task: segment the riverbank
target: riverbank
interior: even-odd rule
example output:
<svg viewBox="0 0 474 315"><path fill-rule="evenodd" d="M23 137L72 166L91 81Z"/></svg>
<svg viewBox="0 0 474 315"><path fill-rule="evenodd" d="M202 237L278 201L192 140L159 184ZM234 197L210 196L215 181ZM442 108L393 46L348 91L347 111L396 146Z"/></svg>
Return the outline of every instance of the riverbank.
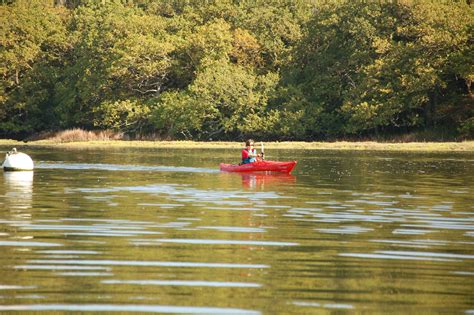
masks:
<svg viewBox="0 0 474 315"><path fill-rule="evenodd" d="M474 152L474 141L452 142L420 142L398 143L370 142L352 142L341 141L337 142L264 142L265 148L270 149L311 150L335 150L358 151L408 151L431 152ZM76 149L86 149L126 148L130 147L137 148L171 148L194 149L238 149L242 147L244 143L238 142L207 142L185 141L129 141L117 140L95 141L59 142L48 140L44 140L25 142L12 140L0 139L0 146L25 147L52 147ZM260 142L257 142L256 148L260 149Z"/></svg>

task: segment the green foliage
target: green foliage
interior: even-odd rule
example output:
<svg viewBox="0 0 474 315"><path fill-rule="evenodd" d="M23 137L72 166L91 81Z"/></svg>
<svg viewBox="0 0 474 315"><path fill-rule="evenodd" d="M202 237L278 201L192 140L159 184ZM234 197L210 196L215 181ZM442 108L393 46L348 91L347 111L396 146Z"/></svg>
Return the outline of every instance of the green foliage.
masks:
<svg viewBox="0 0 474 315"><path fill-rule="evenodd" d="M469 138L473 138L474 136L474 117L472 117L467 120L463 122L459 128L459 131L463 137Z"/></svg>
<svg viewBox="0 0 474 315"><path fill-rule="evenodd" d="M457 71L452 65L451 55L459 53L459 48L464 48L470 39L466 28L470 20L470 15L466 14L465 7L455 7L448 5L429 3L418 3L413 5L401 6L394 8L394 17L398 20L404 18L403 23L398 23L392 27L394 31L384 38L378 39L372 43L377 54L372 63L361 70L362 79L360 84L350 92L350 100L346 101L342 109L346 113L350 115L348 128L352 128L353 131L376 128L382 126L432 126L436 120L436 112L451 99L453 95L446 99L442 95L447 93L447 86L458 77L469 79L469 71Z"/></svg>
<svg viewBox="0 0 474 315"><path fill-rule="evenodd" d="M157 129L163 134L172 138L181 138L190 139L201 130L204 121L209 117L212 117L216 114L212 112L212 108L208 108L203 104L198 102L190 95L188 91L168 91L161 95L155 110L153 111L151 119Z"/></svg>
<svg viewBox="0 0 474 315"><path fill-rule="evenodd" d="M308 32L295 53L295 62L291 64L288 77L290 83L298 86L312 105L306 108L309 115L315 116L314 129L308 131L309 135L317 134L376 132L385 128L410 128L434 125L439 119L438 112L456 97L450 88L459 79L465 80L468 87L472 81L472 8L464 3L438 3L430 1L371 2L367 3L342 1L337 5L322 5L319 12L310 21L307 28ZM332 123L325 126L324 121Z"/></svg>
<svg viewBox="0 0 474 315"><path fill-rule="evenodd" d="M154 115L157 127L167 129L173 137L181 134L192 135L200 137L211 138L217 136L251 134L268 129L272 121L263 119L269 96L274 89L278 79L278 75L271 73L264 75L255 75L241 66L224 61L210 61L201 67L195 80L184 92L172 92L164 94L161 98L157 110Z"/></svg>
<svg viewBox="0 0 474 315"><path fill-rule="evenodd" d="M193 33L188 38L189 43L186 48L188 57L193 65L197 67L201 64L203 60L220 60L226 58L229 54L232 48L232 34L230 30L230 25L222 19L217 19L203 25L196 27Z"/></svg>
<svg viewBox="0 0 474 315"><path fill-rule="evenodd" d="M141 134L149 126L149 115L151 111L150 106L143 104L139 101L135 100L124 100L115 102L107 101L103 102L93 110L96 114L94 121L94 126L103 129L110 129L118 131Z"/></svg>
<svg viewBox="0 0 474 315"><path fill-rule="evenodd" d="M258 126L251 123L251 115L263 114L267 103L269 94L274 88L278 78L275 74L271 73L259 76L254 74L241 66L235 65L223 61L219 61L205 66L200 72L196 79L189 88L190 93L200 102L213 109L218 115L207 120L204 130L212 133L217 130L221 130L225 133L246 133L254 131Z"/></svg>
<svg viewBox="0 0 474 315"><path fill-rule="evenodd" d="M234 32L233 37L232 50L230 53L231 60L236 63L245 67L253 68L257 68L263 64L261 47L258 42L256 38L248 31L244 29L237 28Z"/></svg>
<svg viewBox="0 0 474 315"><path fill-rule="evenodd" d="M290 57L289 53L291 49L301 38L303 34L302 26L311 13L311 8L310 1L266 1L264 6L257 2L250 4L242 10L242 14L236 25L242 29L246 29L250 32L255 35L261 48L261 56L265 61L264 68L273 71L278 69L285 64Z"/></svg>
<svg viewBox="0 0 474 315"><path fill-rule="evenodd" d="M434 130L439 126L451 126L465 137L472 137L474 61L474 42L473 7L464 1L420 1L274 0L262 2L222 0L203 1L123 0L16 0L0 4L0 74L0 134L5 135L21 135L50 129L85 128L112 129L129 133L157 133L170 138L223 139L253 137L261 139L317 139L407 131L424 128Z"/></svg>
<svg viewBox="0 0 474 315"><path fill-rule="evenodd" d="M62 53L68 46L65 24L67 17L67 12L62 9L54 8L42 1L17 1L12 4L0 6L0 18L2 26L0 34L0 71L2 79L0 85L0 129L4 134L13 133L31 132L40 122L41 118L37 115L48 100L51 95L43 88L48 85L54 73L49 72L45 65L52 63L61 63ZM31 89L36 90L34 94Z"/></svg>
<svg viewBox="0 0 474 315"><path fill-rule="evenodd" d="M87 6L76 8L71 25L72 37L74 41L74 47L65 69L66 79L58 83L56 100L61 119L69 127L76 125L89 127L96 126L109 126L110 122L102 124L98 123L97 113L102 112L103 104L115 104L116 100L135 98L145 100L150 97L156 97L166 86L172 62L169 54L175 49L173 44L164 30L165 24L161 18L153 16L144 16L140 10L115 4L103 6ZM117 122L115 126L128 126L128 122ZM146 112L145 108L141 109Z"/></svg>

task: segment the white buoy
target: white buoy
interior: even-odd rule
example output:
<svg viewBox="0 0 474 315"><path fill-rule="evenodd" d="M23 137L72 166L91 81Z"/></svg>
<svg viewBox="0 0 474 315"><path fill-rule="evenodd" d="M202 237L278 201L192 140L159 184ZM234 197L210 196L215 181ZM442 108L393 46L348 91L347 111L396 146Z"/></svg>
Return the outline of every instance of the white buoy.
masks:
<svg viewBox="0 0 474 315"><path fill-rule="evenodd" d="M29 171L33 170L34 164L31 158L27 154L19 152L14 147L11 151L7 152L5 159L2 165L3 171Z"/></svg>

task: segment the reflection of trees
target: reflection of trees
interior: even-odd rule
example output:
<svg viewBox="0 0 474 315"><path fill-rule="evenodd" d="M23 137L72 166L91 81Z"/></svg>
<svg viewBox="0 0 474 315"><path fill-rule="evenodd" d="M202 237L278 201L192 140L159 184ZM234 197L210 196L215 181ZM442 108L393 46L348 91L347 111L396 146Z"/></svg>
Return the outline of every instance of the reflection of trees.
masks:
<svg viewBox="0 0 474 315"><path fill-rule="evenodd" d="M118 260L196 262L246 264L266 264L267 247L258 246L236 245L160 244L152 240L159 238L190 238L240 240L268 239L264 233L243 233L203 228L202 226L254 227L262 226L268 218L252 215L263 211L238 210L239 206L235 204L223 204L223 208L227 207L235 209L210 209L223 201L231 201L243 204L243 207L251 207L256 200L267 202L258 196L254 201L255 193L242 191L241 175L214 173L194 174L158 172L153 174L138 172L101 172L101 180L104 184L95 183L84 174L80 181L73 184L77 187L139 187L175 185L176 189L168 194L151 190L143 192L128 190L92 193L85 191L76 191L76 201L71 204L82 208L101 209L93 214L104 219L127 219L131 225L142 226L149 231L161 231L163 235L138 236L131 238L104 238L107 242L108 256ZM94 290L105 292L113 292L115 302L130 303L130 297L136 296L158 300L160 304L233 307L239 306L246 309L259 309L261 302L253 298L262 289L256 288L218 288L170 286L163 286L121 284L115 286L100 284L94 285ZM126 280L192 280L261 283L262 274L267 273L269 269L235 268L204 268L144 267L122 266L113 268L116 278ZM194 189L211 194L221 191L229 191L222 196L232 196L227 200L214 200L198 199L176 193L181 189L191 194ZM137 238L149 240L152 245L142 245L130 246L130 242ZM180 226L167 225L174 222L188 222L191 224ZM171 204L180 204L184 206L171 207ZM99 198L90 199L91 195ZM192 297L185 300L181 297Z"/></svg>
<svg viewBox="0 0 474 315"><path fill-rule="evenodd" d="M56 219L62 222L50 224L86 225L103 224L121 228L160 232L164 234L137 235L124 237L62 236L59 231L54 237L61 237L62 249L96 250L98 255L76 258L130 261L158 261L263 264L270 266L262 269L135 266L111 266L111 272L116 280L192 280L259 283L261 288L222 288L120 284L114 285L101 283L102 277L65 277L46 271L19 271L6 282L30 283L34 275L42 288L55 288L53 300L97 302L97 295L111 297L103 303L144 303L169 305L224 306L258 310L269 314L312 313L344 313L345 310L304 307L290 304L294 301L349 305L375 313L411 311L418 307L435 312L445 305L468 306L473 286L460 275L452 276L451 271L470 270L469 260L456 262L373 259L339 256L340 253L372 253L376 251L418 250L422 251L466 253L470 250L457 241L466 241L465 230L445 230L423 235L393 234L402 224L429 220L431 214L448 222L450 218L465 217L456 210L469 211L469 194L450 194L446 190L472 187L472 166L467 162L432 161L422 156L391 153L307 153L303 156L291 152L299 162L294 178L253 174L120 171L86 170L40 170L40 184L35 177L35 204L50 211L36 211L37 219ZM295 242L302 245L277 247L239 245L160 243L159 238L178 239L242 240L282 241ZM356 234L326 233L320 230L357 225L368 230ZM106 163L131 164L135 153L122 160L122 155L114 151L108 154L104 151ZM48 258L40 253L30 253L27 257L16 254L16 261L8 265L23 264L25 259ZM235 232L217 227L234 227L261 228L265 232ZM193 153L172 161L179 166L195 163ZM176 187L167 194L159 190L140 190L154 185ZM50 231L19 231L37 237L52 237ZM83 218L91 221L62 221L61 218ZM151 153L137 164L153 162ZM137 187L135 190L112 190L121 187ZM411 243L428 247L403 247ZM247 179L256 184L247 186ZM282 153L281 161L289 156ZM197 191L201 197L192 196Z"/></svg>
<svg viewBox="0 0 474 315"><path fill-rule="evenodd" d="M416 154L373 152L315 152L299 159L299 170L302 175L298 177L298 193L299 199L291 202L293 208L287 213L294 216L294 226L287 228L297 232L293 240L309 245L297 248L275 265L287 267L275 272L289 275L275 285L286 284L287 293L297 299L315 302L337 302L358 305L370 305L378 313L403 309L403 305L409 309L420 307L435 310L447 305L467 305L471 288L462 284L462 280L447 274L452 268L469 269L468 261L456 263L446 262L415 261L407 258L398 260L349 258L337 256L341 253L371 253L384 250L403 251L473 253L454 240L465 239L463 230L430 228L430 221L451 224L464 224L456 218L466 217L454 210L465 210L473 201L465 187L473 187L472 164L461 159L444 160L439 156ZM404 225L421 223L429 233L420 235L398 234L393 232ZM324 229L335 229L348 226L356 226L373 229L366 232L352 234L319 232ZM447 282L457 287L456 302L451 303L447 301L452 293L446 287ZM459 194L450 193L457 189ZM380 243L373 240L389 241ZM280 238L285 232L280 230ZM291 265L291 270L284 269Z"/></svg>

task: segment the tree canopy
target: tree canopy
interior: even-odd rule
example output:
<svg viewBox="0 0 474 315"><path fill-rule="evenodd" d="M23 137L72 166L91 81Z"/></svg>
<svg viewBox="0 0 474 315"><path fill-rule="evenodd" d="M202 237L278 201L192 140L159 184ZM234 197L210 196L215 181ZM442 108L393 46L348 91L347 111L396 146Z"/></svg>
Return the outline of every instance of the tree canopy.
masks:
<svg viewBox="0 0 474 315"><path fill-rule="evenodd" d="M472 90L474 75L473 8L469 1L401 0L397 1L293 0L248 1L226 0L199 1L195 0L11 0L0 2L0 61L0 134L6 137L23 137L39 132L71 128L110 129L133 135L156 134L166 138L203 140L254 137L279 140L288 139L309 140L405 133L416 130L448 130L455 136L474 137L474 96Z"/></svg>

